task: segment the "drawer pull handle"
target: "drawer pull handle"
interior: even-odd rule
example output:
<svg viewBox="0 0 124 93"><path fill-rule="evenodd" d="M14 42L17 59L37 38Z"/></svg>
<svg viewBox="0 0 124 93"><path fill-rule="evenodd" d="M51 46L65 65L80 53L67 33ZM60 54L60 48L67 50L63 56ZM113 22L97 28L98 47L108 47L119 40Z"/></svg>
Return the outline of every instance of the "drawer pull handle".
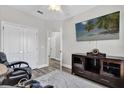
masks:
<svg viewBox="0 0 124 93"><path fill-rule="evenodd" d="M101 79L101 80L106 82L108 83L111 82L105 79Z"/></svg>

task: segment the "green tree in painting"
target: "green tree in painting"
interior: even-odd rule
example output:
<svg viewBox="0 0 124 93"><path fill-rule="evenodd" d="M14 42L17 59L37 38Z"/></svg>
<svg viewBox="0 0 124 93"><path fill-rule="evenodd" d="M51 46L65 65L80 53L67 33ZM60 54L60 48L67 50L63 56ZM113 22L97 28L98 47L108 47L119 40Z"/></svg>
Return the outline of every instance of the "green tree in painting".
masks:
<svg viewBox="0 0 124 93"><path fill-rule="evenodd" d="M94 29L94 25L95 26L92 21L88 21L86 25L85 26L85 30L89 32L93 29Z"/></svg>
<svg viewBox="0 0 124 93"><path fill-rule="evenodd" d="M114 13L110 15L105 16L97 18L96 26L100 29L106 29L108 31L117 31L119 27L119 23L118 25L119 21L119 12L115 12L117 13Z"/></svg>

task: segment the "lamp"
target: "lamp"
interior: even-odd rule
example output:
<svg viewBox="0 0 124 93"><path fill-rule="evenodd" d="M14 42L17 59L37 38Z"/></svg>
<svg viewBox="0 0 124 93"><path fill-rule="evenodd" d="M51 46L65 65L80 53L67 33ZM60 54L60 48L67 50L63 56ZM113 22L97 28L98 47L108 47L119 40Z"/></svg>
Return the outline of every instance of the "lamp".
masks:
<svg viewBox="0 0 124 93"><path fill-rule="evenodd" d="M48 9L52 11L61 11L62 10L60 5L49 5Z"/></svg>

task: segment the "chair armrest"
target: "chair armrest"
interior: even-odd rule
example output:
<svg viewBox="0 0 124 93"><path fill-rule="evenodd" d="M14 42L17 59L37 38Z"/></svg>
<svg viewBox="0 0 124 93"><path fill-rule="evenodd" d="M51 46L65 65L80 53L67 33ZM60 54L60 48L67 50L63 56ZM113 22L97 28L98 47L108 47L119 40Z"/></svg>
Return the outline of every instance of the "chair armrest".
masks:
<svg viewBox="0 0 124 93"><path fill-rule="evenodd" d="M22 67L20 66L22 65L26 65L26 67L29 67L29 64L27 62L21 61L13 61L15 62L11 62L8 66L9 67L18 68ZM17 67L17 66L18 66L19 67Z"/></svg>
<svg viewBox="0 0 124 93"><path fill-rule="evenodd" d="M14 70L15 69L9 68L8 67L7 75L13 72Z"/></svg>
<svg viewBox="0 0 124 93"><path fill-rule="evenodd" d="M29 76L26 78L30 79L31 77L31 73L25 69L21 68L14 68L12 72L8 73L7 77L10 78L8 77L13 76L13 73L15 73L19 71L23 71Z"/></svg>

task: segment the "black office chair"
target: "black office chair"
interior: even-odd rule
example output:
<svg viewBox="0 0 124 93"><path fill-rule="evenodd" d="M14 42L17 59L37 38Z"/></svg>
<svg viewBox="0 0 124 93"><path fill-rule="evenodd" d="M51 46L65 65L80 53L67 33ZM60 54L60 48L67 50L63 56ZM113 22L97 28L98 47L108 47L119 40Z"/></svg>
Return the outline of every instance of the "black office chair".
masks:
<svg viewBox="0 0 124 93"><path fill-rule="evenodd" d="M2 84L5 85L12 85L12 86L17 84L22 78L30 79L32 75L31 71L31 67L29 66L27 62L21 61L11 62L11 63L7 61L7 58L5 53L1 52L0 53L0 63L5 64L8 68L7 78L3 80Z"/></svg>

